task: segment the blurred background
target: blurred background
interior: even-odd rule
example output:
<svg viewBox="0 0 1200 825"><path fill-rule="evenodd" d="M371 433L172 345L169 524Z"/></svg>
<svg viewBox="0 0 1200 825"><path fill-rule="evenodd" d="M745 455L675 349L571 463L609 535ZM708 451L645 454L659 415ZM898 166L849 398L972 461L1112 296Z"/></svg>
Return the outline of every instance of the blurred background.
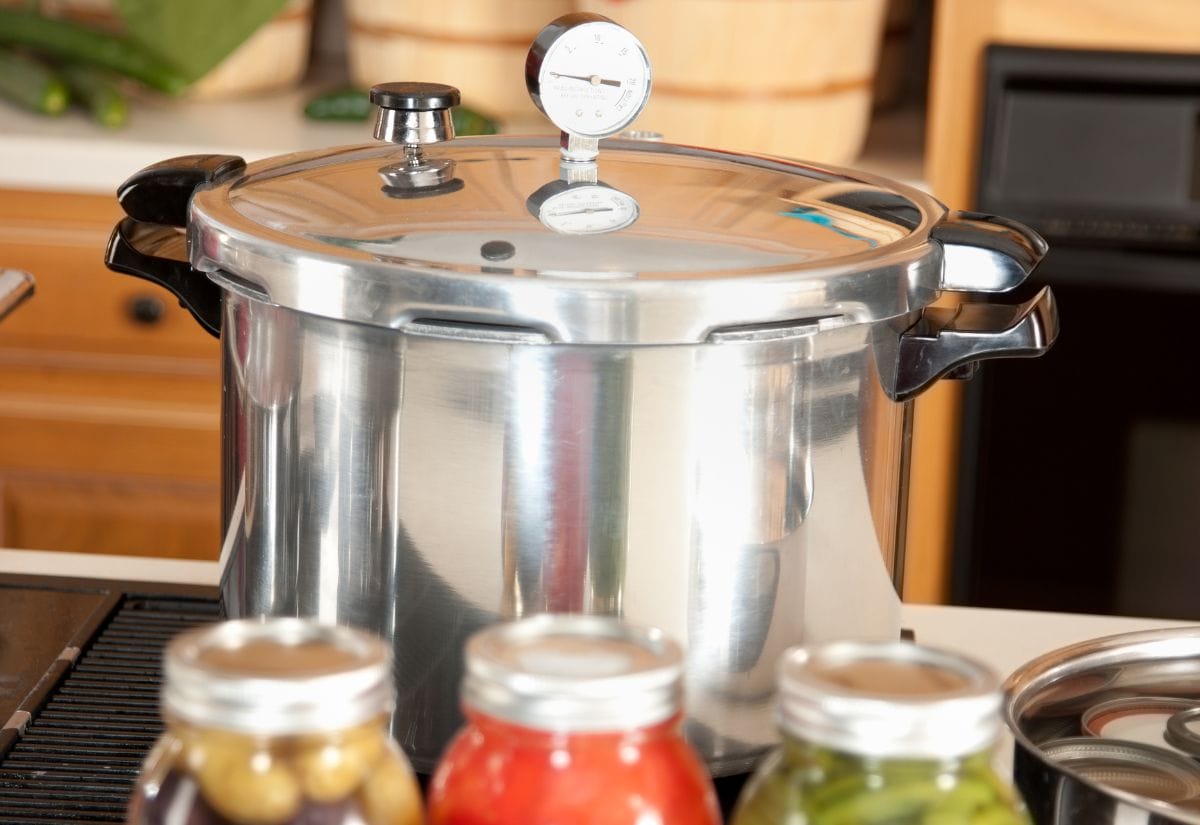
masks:
<svg viewBox="0 0 1200 825"><path fill-rule="evenodd" d="M1029 223L1049 238L1053 250L1028 289L1051 283L1059 296L1063 333L1052 353L1030 364L988 365L972 382L944 381L916 402L904 599L1200 619L1191 584L1200 573L1200 412L1189 322L1200 306L1200 4L1190 0L594 0L249 0L197 3L132 0L0 0L0 265L34 273L38 297L0 324L0 546L211 560L218 553L219 369L217 345L163 291L108 272L101 253L120 211L112 194L123 179L152 162L187 153L228 153L253 158L371 140L365 90L374 83L402 79L451 83L462 90L459 132L550 132L521 82L526 50L542 25L569 10L599 11L630 29L645 43L655 70L653 95L636 126L674 141L853 167L930 191L952 208L995 212ZM115 58L94 38L68 35L48 21L64 22L127 45Z"/></svg>

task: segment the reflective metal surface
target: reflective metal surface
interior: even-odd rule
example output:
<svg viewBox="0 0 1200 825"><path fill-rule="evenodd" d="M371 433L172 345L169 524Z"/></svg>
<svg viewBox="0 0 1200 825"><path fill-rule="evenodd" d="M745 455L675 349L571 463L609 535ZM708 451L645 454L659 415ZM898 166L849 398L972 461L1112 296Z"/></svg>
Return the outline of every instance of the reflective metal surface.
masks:
<svg viewBox="0 0 1200 825"><path fill-rule="evenodd" d="M373 723L395 706L390 649L376 637L355 629L293 618L258 619L220 622L181 633L171 640L163 658L162 709L165 719L258 736L276 736L339 731L368 722Z"/></svg>
<svg viewBox="0 0 1200 825"><path fill-rule="evenodd" d="M1019 285L1046 254L1048 247L1042 238L1021 224L1001 217L971 212L956 212L931 230L930 236L942 244L945 261L942 285L947 290L993 293L1009 291Z"/></svg>
<svg viewBox="0 0 1200 825"><path fill-rule="evenodd" d="M776 737L771 708L777 660L789 645L847 637L896 638L899 602L890 579L897 546L897 492L903 481L905 407L886 398L876 373L871 324L744 332L715 344L633 347L549 345L521 332L430 324L413 333L315 317L265 303L227 281L224 318L227 563L221 592L231 615L298 615L368 627L390 639L395 651L398 704L393 730L420 770L429 770L458 721L463 642L470 633L496 620L547 612L604 613L660 628L685 645L687 731L717 773L742 772Z"/></svg>
<svg viewBox="0 0 1200 825"><path fill-rule="evenodd" d="M110 247L109 266L165 284L223 341L224 601L230 616L295 615L367 627L391 640L399 692L393 731L420 770L429 770L457 725L463 641L485 624L544 612L601 613L660 628L685 645L686 730L716 774L743 772L777 737L772 712L776 662L787 647L839 638L896 638L910 411L905 401L944 373L985 357L1038 354L1052 342L1057 318L1048 291L1021 308L971 304L954 314L928 306L948 289L1007 290L1032 270L1045 247L1024 227L976 215L953 214L925 193L863 175L782 160L638 141L607 141L596 164L566 164L551 139L481 138L438 145L438 163L454 164L453 186L401 187L392 178L413 147L349 147L240 165L210 158L179 158L166 165L197 185L187 215L189 263L156 227L123 221ZM148 172L137 179L152 189L156 179L176 216L178 188Z"/></svg>
<svg viewBox="0 0 1200 825"><path fill-rule="evenodd" d="M1167 742L1177 749L1195 758L1200 756L1200 731L1196 728L1200 720L1200 704L1189 709L1173 714L1167 721L1164 737Z"/></svg>
<svg viewBox="0 0 1200 825"><path fill-rule="evenodd" d="M468 641L464 654L466 674L460 691L463 705L488 716L537 729L560 732L625 732L661 723L681 713L683 658L681 647L659 629L641 627L611 616L560 614L535 615L518 621L499 623L480 631Z"/></svg>
<svg viewBox="0 0 1200 825"><path fill-rule="evenodd" d="M386 83L377 85L370 90L370 101L377 107L373 135L376 139L409 147L417 147L452 140L455 133L450 109L461 101L458 89L448 85L432 83Z"/></svg>
<svg viewBox="0 0 1200 825"><path fill-rule="evenodd" d="M458 140L437 146L437 158L452 162L461 187L434 197L401 200L380 189L379 170L406 163L404 151L393 146L349 148L253 163L244 177L200 189L192 199L189 233L192 265L201 270L235 273L273 303L317 315L397 328L422 319L466 321L533 328L555 342L626 344L698 343L721 329L833 315L861 323L906 315L930 303L943 288L942 244L928 237L946 208L923 192L865 176L780 160L639 141L607 141L594 170L597 180L638 204L637 221L617 231L591 235L565 234L545 225L528 207L529 198L562 177L558 144L546 139L492 137ZM1017 267L1001 251L980 247L973 266ZM500 262L484 254L485 247L506 243L513 253ZM994 233L964 225L959 235L975 231L987 243Z"/></svg>
<svg viewBox="0 0 1200 825"><path fill-rule="evenodd" d="M449 159L427 158L424 146L451 140L455 134L450 109L460 101L457 88L441 84L421 83L392 83L376 85L370 92L371 102L377 106L374 138L403 146L405 153L403 161L384 165L377 171L384 182L383 192L392 197L408 198L442 194L462 187L454 177L455 162Z"/></svg>
<svg viewBox="0 0 1200 825"><path fill-rule="evenodd" d="M1006 682L1005 720L1015 737L1014 778L1037 825L1139 825L1143 823L1200 823L1200 805L1169 804L1108 786L1046 756L1044 745L1081 734L1081 714L1104 701L1133 696L1155 696L1200 699L1200 627L1139 632L1101 638L1053 651L1020 667Z"/></svg>
<svg viewBox="0 0 1200 825"><path fill-rule="evenodd" d="M885 641L838 641L825 645L792 648L784 657L779 666L779 717L781 726L798 740L841 752L882 760L953 760L990 750L1003 727L998 713L1001 698L999 677L985 666L966 657L906 641Z"/></svg>

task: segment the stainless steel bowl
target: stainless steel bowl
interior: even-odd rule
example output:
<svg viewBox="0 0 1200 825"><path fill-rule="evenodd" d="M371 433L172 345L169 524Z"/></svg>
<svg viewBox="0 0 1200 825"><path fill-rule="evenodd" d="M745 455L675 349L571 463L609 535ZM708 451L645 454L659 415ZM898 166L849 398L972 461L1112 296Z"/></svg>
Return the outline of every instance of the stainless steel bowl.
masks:
<svg viewBox="0 0 1200 825"><path fill-rule="evenodd" d="M1025 664L1011 675L1005 685L1004 718L1014 736L1014 779L1037 825L1137 825L1155 823L1200 823L1200 797L1182 802L1167 802L1121 789L1113 783L1098 781L1097 774L1052 757L1053 743L1082 734L1081 715L1099 703L1126 697L1153 696L1195 699L1200 706L1200 626L1138 632L1105 637L1058 649Z"/></svg>

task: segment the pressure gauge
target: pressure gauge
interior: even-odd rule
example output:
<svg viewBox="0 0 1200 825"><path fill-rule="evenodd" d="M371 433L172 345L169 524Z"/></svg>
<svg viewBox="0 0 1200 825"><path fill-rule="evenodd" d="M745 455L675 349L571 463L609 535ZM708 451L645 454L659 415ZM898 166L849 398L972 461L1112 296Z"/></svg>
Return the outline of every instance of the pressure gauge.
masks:
<svg viewBox="0 0 1200 825"><path fill-rule="evenodd" d="M640 212L637 201L626 193L600 182L569 183L558 180L547 184L531 195L527 202L528 209L547 227L558 233L576 235L604 233L624 228L636 221Z"/></svg>
<svg viewBox="0 0 1200 825"><path fill-rule="evenodd" d="M604 16L591 13L573 13L558 18L541 31L531 47L526 65L526 82L533 101L548 118L567 135L596 139L612 136L626 128L644 108L651 90L651 68L644 47L632 33Z"/></svg>

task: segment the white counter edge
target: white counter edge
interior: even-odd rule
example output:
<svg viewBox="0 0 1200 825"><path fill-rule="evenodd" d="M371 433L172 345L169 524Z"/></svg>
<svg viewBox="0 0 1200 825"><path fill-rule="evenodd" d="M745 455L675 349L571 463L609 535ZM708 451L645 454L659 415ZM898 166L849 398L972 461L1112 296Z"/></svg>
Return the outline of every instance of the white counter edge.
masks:
<svg viewBox="0 0 1200 825"><path fill-rule="evenodd" d="M217 562L176 559L11 549L0 549L0 573L52 576L144 582L157 582L215 586L220 578Z"/></svg>

